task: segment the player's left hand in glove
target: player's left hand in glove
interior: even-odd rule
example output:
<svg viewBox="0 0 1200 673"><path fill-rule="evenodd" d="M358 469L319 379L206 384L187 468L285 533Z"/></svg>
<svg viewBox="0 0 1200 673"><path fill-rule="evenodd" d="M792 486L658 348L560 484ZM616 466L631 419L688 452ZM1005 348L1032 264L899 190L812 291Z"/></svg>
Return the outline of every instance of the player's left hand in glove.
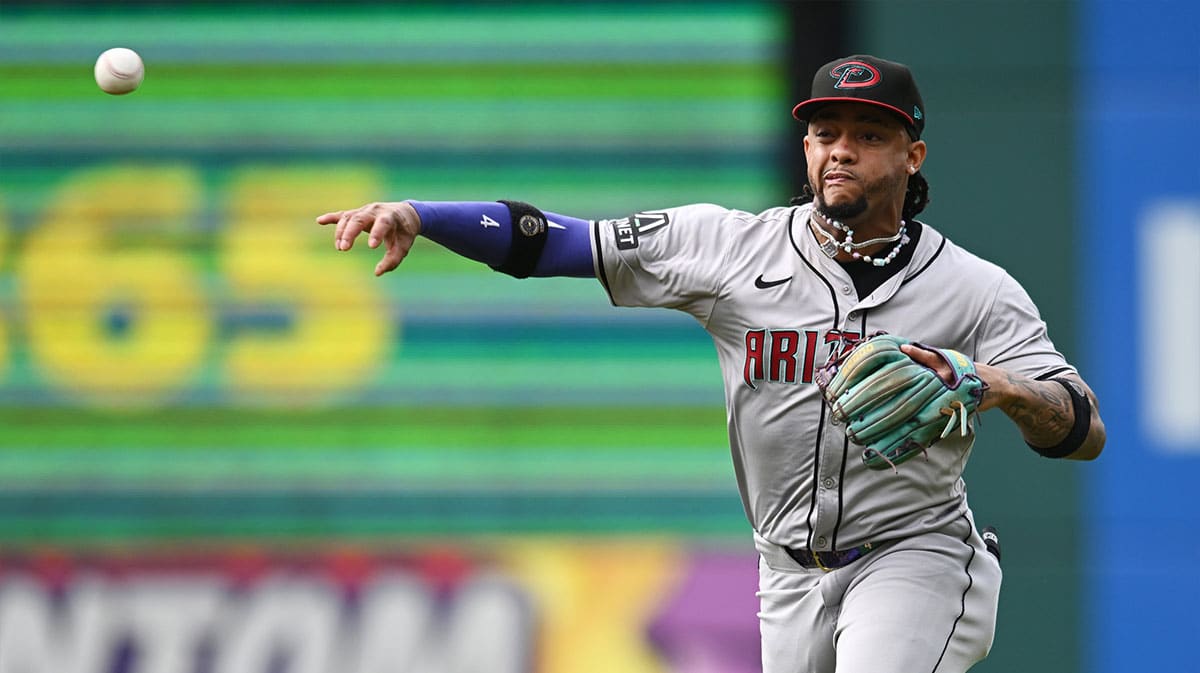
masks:
<svg viewBox="0 0 1200 673"><path fill-rule="evenodd" d="M865 448L862 461L871 469L894 468L956 431L963 437L973 432L973 420L987 386L977 373L972 360L958 351L935 348L882 332L857 343L850 351L832 359L817 372L816 380L836 422L845 423L848 438ZM916 361L899 348L907 344L931 352L945 362L951 373L947 381L932 369Z"/></svg>

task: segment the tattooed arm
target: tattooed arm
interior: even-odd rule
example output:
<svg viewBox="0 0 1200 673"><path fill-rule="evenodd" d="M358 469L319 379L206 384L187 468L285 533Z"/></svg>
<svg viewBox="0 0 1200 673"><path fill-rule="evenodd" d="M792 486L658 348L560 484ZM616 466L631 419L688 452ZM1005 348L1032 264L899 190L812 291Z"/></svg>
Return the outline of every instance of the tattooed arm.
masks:
<svg viewBox="0 0 1200 673"><path fill-rule="evenodd" d="M1064 386L1056 381L1040 381L1021 376L997 367L976 363L977 374L989 385L979 407L980 412L996 407L1000 409L1015 422L1026 442L1035 447L1055 447L1067 437L1075 423L1073 399ZM1077 460L1092 460L1100 455L1106 440L1105 426L1099 414L1097 400L1093 391L1076 375L1065 375L1061 377L1077 385L1090 402L1090 417L1086 435L1078 448L1064 457ZM936 370L945 380L950 378L951 370L945 363L925 350L905 346L901 349L919 362Z"/></svg>
<svg viewBox="0 0 1200 673"><path fill-rule="evenodd" d="M1071 396L1063 385L1055 381L1040 381L1024 377L996 367L979 364L976 370L989 386L980 407L980 411L994 407L999 408L1015 422L1026 442L1035 447L1051 447L1062 441L1070 431L1075 421ZM1064 379L1076 384L1090 402L1090 418L1087 433L1079 447L1064 458L1080 460L1091 460L1099 456L1106 439L1105 427L1099 413L1097 400L1093 391L1077 375L1063 375Z"/></svg>
<svg viewBox="0 0 1200 673"><path fill-rule="evenodd" d="M1075 421L1071 396L1063 385L1055 381L1040 381L1024 377L999 368L977 363L977 371L989 387L981 403L980 411L995 407L999 408L1016 423L1026 442L1035 447L1051 447L1062 441L1070 431ZM1081 445L1064 458L1080 460L1091 460L1099 456L1106 440L1105 426L1099 414L1097 400L1093 391L1077 376L1064 374L1063 378L1076 384L1090 402L1091 417L1087 433Z"/></svg>

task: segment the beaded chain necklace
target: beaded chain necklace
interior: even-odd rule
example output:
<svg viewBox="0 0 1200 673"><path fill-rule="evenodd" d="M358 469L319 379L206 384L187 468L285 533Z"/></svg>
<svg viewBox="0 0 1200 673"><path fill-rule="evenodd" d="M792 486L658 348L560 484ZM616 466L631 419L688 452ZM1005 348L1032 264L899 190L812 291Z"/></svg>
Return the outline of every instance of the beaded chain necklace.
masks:
<svg viewBox="0 0 1200 673"><path fill-rule="evenodd" d="M851 254L852 258L879 267L889 264L899 253L903 246L909 242L907 231L907 222L901 219L899 231L894 236L877 238L857 243L853 240L854 232L850 227L828 216L823 217L836 229L845 233L844 239L840 242L817 222L816 218L809 216L817 230L826 240L819 245L821 249L829 258L835 258L839 250ZM899 241L884 258L860 254L858 250L875 245L895 241Z"/></svg>

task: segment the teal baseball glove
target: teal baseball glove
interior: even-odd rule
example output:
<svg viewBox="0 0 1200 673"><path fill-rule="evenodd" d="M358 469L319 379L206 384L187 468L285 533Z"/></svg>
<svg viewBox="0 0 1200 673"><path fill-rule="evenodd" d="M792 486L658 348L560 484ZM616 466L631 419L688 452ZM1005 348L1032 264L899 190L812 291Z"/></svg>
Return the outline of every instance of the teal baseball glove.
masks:
<svg viewBox="0 0 1200 673"><path fill-rule="evenodd" d="M972 360L958 351L935 348L884 333L879 333L857 343L847 352L833 359L818 371L815 380L831 410L834 421L846 425L846 434L855 443L866 447L861 458L870 469L894 468L956 431L963 437L972 433L974 417L987 386L977 374ZM899 349L905 343L938 354L953 370L952 382L947 383L933 370L915 361Z"/></svg>

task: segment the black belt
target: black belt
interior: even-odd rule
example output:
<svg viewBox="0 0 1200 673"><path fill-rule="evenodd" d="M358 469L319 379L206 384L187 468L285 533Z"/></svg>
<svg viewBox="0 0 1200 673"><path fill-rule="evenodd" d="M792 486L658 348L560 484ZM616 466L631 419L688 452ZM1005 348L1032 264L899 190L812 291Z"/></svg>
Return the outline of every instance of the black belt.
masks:
<svg viewBox="0 0 1200 673"><path fill-rule="evenodd" d="M818 568L828 571L843 567L861 558L878 546L872 543L867 543L851 549L842 551L814 552L804 549L796 549L788 547L783 547L787 554L801 566L805 568Z"/></svg>

